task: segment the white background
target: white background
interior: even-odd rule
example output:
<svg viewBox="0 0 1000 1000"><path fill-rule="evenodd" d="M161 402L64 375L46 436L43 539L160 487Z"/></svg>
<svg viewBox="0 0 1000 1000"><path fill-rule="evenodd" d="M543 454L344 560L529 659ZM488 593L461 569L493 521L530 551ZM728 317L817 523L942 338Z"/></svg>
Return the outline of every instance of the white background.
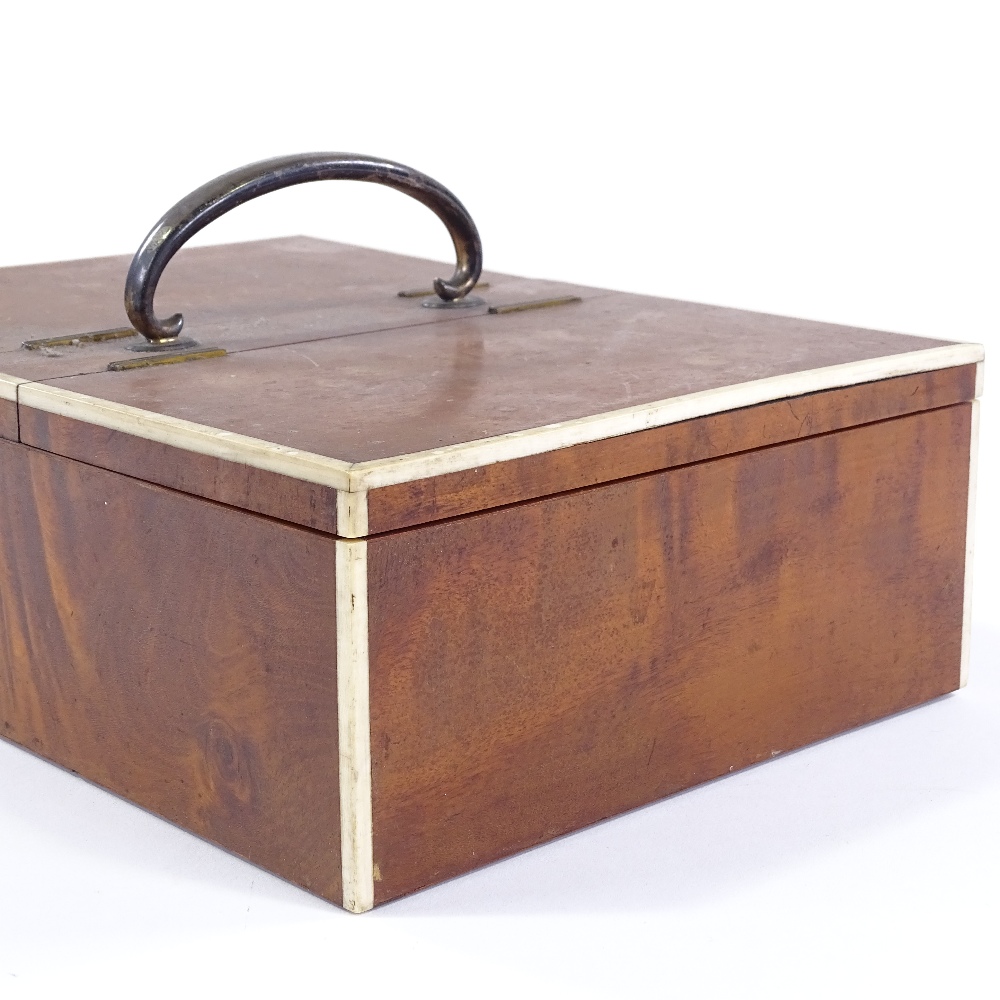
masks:
<svg viewBox="0 0 1000 1000"><path fill-rule="evenodd" d="M480 225L488 268L833 321L999 346L1000 13L994 3L487 3L463 5L178 2L98 3L5 5L0 26L0 265L132 252L160 213L192 188L236 165L280 153L330 148L389 156L432 174L457 193ZM1000 544L997 526L1000 427L988 377L983 412L972 675L969 688L931 705L690 792L368 914L351 917L6 744L0 746L0 997L91 997L458 996L895 997L1000 995ZM303 233L448 260L446 232L428 211L397 193L365 185L327 184L276 193L212 225L202 243Z"/></svg>

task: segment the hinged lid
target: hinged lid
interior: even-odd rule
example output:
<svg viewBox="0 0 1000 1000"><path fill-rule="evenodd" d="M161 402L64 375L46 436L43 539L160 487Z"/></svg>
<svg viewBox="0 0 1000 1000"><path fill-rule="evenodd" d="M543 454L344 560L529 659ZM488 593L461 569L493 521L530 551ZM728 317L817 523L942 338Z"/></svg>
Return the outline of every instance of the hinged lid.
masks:
<svg viewBox="0 0 1000 1000"><path fill-rule="evenodd" d="M120 299L127 257L1 269L0 282L0 400L17 401L17 438L29 445L173 488L349 537L396 529L971 398L979 392L974 366L983 359L982 347L486 273L476 289L484 304L463 309L432 309L400 291L431 289L438 266L427 261L300 237L181 251L163 278L157 301L185 310L185 334L225 355L109 372L108 363L154 357L129 351L128 338L91 341L84 335L127 326ZM80 340L27 350L21 343L52 337Z"/></svg>

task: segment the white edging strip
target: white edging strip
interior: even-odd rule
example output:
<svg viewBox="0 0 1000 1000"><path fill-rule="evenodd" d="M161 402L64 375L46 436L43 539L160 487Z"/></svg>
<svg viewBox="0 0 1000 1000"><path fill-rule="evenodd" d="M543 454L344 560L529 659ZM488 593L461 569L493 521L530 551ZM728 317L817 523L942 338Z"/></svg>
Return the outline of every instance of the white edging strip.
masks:
<svg viewBox="0 0 1000 1000"><path fill-rule="evenodd" d="M337 498L337 534L342 537L349 538L362 538L368 534L368 496L367 491L354 492L338 491Z"/></svg>
<svg viewBox="0 0 1000 1000"><path fill-rule="evenodd" d="M338 731L343 907L357 914L369 910L374 906L374 874L369 696L367 555L367 541L336 541Z"/></svg>
<svg viewBox="0 0 1000 1000"><path fill-rule="evenodd" d="M354 464L350 472L352 490L377 488L460 471L614 437L695 418L798 395L978 362L984 358L983 346L976 344L956 344L777 376L698 392L606 413L385 460Z"/></svg>
<svg viewBox="0 0 1000 1000"><path fill-rule="evenodd" d="M780 399L889 378L980 362L985 355L981 344L954 344L760 379L754 381L697 392L665 400L388 459L355 464L291 448L35 382L14 386L20 401L29 406L195 452L271 471L290 477L354 493L484 466ZM348 515L345 507L345 524L361 524L360 508Z"/></svg>
<svg viewBox="0 0 1000 1000"><path fill-rule="evenodd" d="M2 373L0 373L0 399L17 402L17 390L19 385L23 384L26 380L13 376Z"/></svg>
<svg viewBox="0 0 1000 1000"><path fill-rule="evenodd" d="M971 649L972 583L975 520L980 410L979 398L972 400L969 482L963 604L963 621L960 676L960 688L968 683Z"/></svg>
<svg viewBox="0 0 1000 1000"><path fill-rule="evenodd" d="M122 432L141 438L334 488L347 490L350 484L348 473L350 463L298 450L258 439L126 405L107 401L41 383L33 382L19 386L19 399L24 405Z"/></svg>

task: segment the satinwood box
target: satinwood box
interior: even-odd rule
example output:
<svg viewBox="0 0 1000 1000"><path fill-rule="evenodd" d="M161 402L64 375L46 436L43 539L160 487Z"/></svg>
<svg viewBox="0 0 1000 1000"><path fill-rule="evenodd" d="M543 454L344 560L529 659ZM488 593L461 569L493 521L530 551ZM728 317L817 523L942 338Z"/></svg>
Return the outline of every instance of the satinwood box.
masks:
<svg viewBox="0 0 1000 1000"><path fill-rule="evenodd" d="M357 912L678 791L951 692L964 683L968 652L971 505L981 347L485 273L480 307L432 310L400 290L429 288L438 264L304 237L182 250L163 277L158 300L182 309L202 351L161 357L133 352L120 301L129 258L94 259L0 270L0 733L8 739L323 897Z"/></svg>

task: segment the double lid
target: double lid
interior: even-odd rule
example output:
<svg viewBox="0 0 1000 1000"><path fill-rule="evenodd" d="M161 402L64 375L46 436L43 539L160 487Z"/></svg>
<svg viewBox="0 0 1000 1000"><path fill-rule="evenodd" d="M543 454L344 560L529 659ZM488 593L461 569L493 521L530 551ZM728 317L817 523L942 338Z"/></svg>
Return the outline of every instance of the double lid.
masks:
<svg viewBox="0 0 1000 1000"><path fill-rule="evenodd" d="M349 158L355 174L340 173L342 154L312 154L320 175L287 180L287 167L303 157L254 165L212 182L167 213L131 262L127 256L0 269L0 399L17 404L17 440L90 464L346 537L363 537L939 405L977 395L981 347L483 272L477 236L464 208L441 186L446 198L420 197L446 222L456 244L458 267L450 280L434 282L440 266L428 261L302 237L179 250L184 239L230 205L266 191L246 191L247 181L273 175L281 162L288 184L331 176L378 181L413 192L380 176L359 176L357 164L387 164L370 158ZM177 308L186 317L181 331L152 315L152 290L161 314ZM879 403L871 382L912 377ZM834 407L811 395L842 389ZM965 368L964 380L925 374ZM120 295L128 273L129 328ZM774 402L808 395L806 407Z"/></svg>

